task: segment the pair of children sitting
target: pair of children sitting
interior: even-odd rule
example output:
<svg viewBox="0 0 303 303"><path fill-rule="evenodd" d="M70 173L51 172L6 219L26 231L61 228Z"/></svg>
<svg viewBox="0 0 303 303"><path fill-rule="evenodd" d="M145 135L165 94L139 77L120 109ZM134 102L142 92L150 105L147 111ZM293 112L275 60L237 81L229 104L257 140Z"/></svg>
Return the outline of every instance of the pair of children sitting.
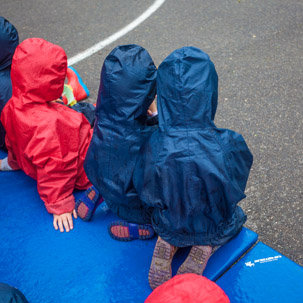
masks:
<svg viewBox="0 0 303 303"><path fill-rule="evenodd" d="M237 203L245 197L244 191L252 161L252 156L242 136L230 130L216 128L214 123L218 94L218 78L213 64L207 54L194 47L186 47L176 50L163 61L157 70L148 52L140 46L134 45L119 46L108 55L103 65L96 111L96 119L93 135L88 120L81 114L55 101L61 96L67 69L67 59L63 49L44 40L34 38L23 41L17 48L13 60L11 71L13 94L2 111L1 120L7 133L6 142L8 152L7 165L14 169L20 168L28 175L37 180L38 191L47 209L54 217L54 226L62 231L72 228L72 213L76 217L73 193L74 188L87 189L87 197L77 203L77 210L81 217L88 219L104 198L110 209L126 221L113 223L109 231L116 239L129 240L133 237L144 239L152 236L154 229L159 236L154 252L149 273L149 284L154 288L171 278L171 264L173 256L179 247L192 246L190 253L179 269L177 274L190 273L201 274L214 248L224 244L239 232L247 217ZM159 126L149 125L147 112L157 93Z"/></svg>
<svg viewBox="0 0 303 303"><path fill-rule="evenodd" d="M178 274L191 273L202 274L208 260L215 248L222 245L238 234L247 217L237 203L245 197L244 191L252 163L252 156L242 136L230 130L218 129L214 123L218 97L218 77L214 66L207 54L194 47L186 47L176 50L163 61L157 70L151 58L145 49L136 45L117 46L108 56L103 65L96 112L96 121L93 135L84 165L88 178L96 186L88 191L97 199L99 193L105 200L111 210L126 221L113 222L109 228L110 234L117 240L145 239L152 236L154 229L159 236L154 252L149 273L149 283L153 289L172 277L171 264L174 255L179 247L192 246L188 257L178 270ZM159 126L150 126L146 125L146 113L157 92ZM81 217L89 219L96 207L79 200L77 206Z"/></svg>

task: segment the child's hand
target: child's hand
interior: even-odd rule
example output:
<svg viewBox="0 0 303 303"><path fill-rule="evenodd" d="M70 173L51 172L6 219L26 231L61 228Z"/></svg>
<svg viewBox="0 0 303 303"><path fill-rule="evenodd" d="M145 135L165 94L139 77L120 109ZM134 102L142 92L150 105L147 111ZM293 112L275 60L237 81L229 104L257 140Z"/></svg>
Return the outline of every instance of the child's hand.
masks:
<svg viewBox="0 0 303 303"><path fill-rule="evenodd" d="M153 102L151 104L147 112L148 115L151 116L153 115L153 113L157 112L157 108L156 97Z"/></svg>
<svg viewBox="0 0 303 303"><path fill-rule="evenodd" d="M73 222L72 213L75 219L76 217L77 219L77 214L75 210L73 210L73 211L69 213L65 213L60 215L53 214L53 225L56 230L58 230L58 226L59 226L60 232L64 232L64 227L67 233L68 232L72 229L73 229Z"/></svg>

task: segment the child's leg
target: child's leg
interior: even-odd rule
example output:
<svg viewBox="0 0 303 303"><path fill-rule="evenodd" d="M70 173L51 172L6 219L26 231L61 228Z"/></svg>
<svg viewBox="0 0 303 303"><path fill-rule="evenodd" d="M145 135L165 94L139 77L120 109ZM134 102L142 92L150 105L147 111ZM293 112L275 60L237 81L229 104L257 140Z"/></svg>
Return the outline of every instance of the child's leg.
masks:
<svg viewBox="0 0 303 303"><path fill-rule="evenodd" d="M115 221L111 222L108 228L109 233L112 238L116 240L123 241L129 241L135 239L146 240L152 238L154 234L154 230L150 224L140 224L130 223L126 221L122 220L118 220L120 221Z"/></svg>
<svg viewBox="0 0 303 303"><path fill-rule="evenodd" d="M178 270L177 274L194 273L200 275L202 275L203 272L209 259L212 254L213 248L210 246L193 246L190 251L189 255L188 256L184 262L180 267Z"/></svg>
<svg viewBox="0 0 303 303"><path fill-rule="evenodd" d="M178 248L170 244L159 237L158 238L154 251L148 277L151 288L154 289L163 283L167 281L172 278L172 270L171 266L172 260Z"/></svg>

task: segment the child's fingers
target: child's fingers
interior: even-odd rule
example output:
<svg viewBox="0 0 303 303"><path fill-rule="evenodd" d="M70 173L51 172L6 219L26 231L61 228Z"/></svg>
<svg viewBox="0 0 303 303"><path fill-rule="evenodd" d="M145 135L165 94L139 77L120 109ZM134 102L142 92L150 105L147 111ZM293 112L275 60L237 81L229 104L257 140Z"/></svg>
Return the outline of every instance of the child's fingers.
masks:
<svg viewBox="0 0 303 303"><path fill-rule="evenodd" d="M76 220L78 216L77 217L77 213L75 209L73 211L73 215Z"/></svg>
<svg viewBox="0 0 303 303"><path fill-rule="evenodd" d="M63 218L63 224L67 233L68 232L70 231L69 224L67 217L67 216Z"/></svg>
<svg viewBox="0 0 303 303"><path fill-rule="evenodd" d="M64 230L62 222L62 218L60 218L58 219L58 223L60 231L60 232L64 232Z"/></svg>
<svg viewBox="0 0 303 303"><path fill-rule="evenodd" d="M58 226L57 222L58 220L55 216L53 220L53 225L56 231L57 229L58 231Z"/></svg>
<svg viewBox="0 0 303 303"><path fill-rule="evenodd" d="M67 217L68 223L71 230L73 229L73 221L72 216L70 213Z"/></svg>

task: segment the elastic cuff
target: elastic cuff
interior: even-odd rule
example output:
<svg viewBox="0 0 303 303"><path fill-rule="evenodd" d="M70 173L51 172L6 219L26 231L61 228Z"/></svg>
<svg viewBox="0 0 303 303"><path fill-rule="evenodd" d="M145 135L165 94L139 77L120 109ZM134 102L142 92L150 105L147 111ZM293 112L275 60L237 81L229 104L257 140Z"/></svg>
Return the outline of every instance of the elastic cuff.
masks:
<svg viewBox="0 0 303 303"><path fill-rule="evenodd" d="M48 212L52 214L60 215L64 213L68 213L73 211L75 207L75 200L73 195L70 195L70 196L61 200L51 203L45 203L45 206Z"/></svg>

